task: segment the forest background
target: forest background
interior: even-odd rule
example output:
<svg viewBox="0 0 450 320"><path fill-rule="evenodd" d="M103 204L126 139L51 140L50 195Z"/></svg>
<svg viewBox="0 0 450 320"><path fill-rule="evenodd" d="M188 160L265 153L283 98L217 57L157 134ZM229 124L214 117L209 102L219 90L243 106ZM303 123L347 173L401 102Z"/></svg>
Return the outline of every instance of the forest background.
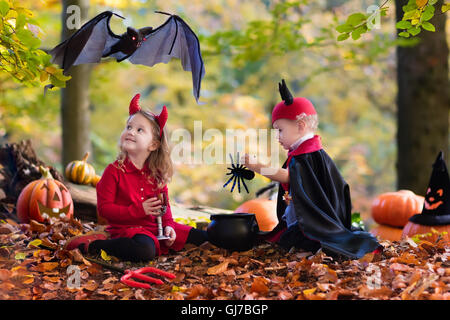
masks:
<svg viewBox="0 0 450 320"><path fill-rule="evenodd" d="M362 212L363 217L368 218L372 199L379 193L397 190L396 160L397 106L396 46L400 43L407 44L408 39L397 39L394 1L389 1L379 26L355 40L336 41L337 29L353 12L365 12L372 5L382 6L386 1L364 0L278 1L250 0L212 0L207 2L198 0L147 0L132 1L110 0L92 0L83 2L88 5L88 20L104 10L112 10L126 17L125 21L112 18L112 30L118 34L124 33L126 25L139 27L160 25L167 17L153 13L157 10L179 14L199 36L206 72L202 85L201 99L205 104L197 105L192 96L191 73L183 71L178 61L157 65L152 68L109 60L97 65L89 66L86 93L89 98L87 117L89 160L99 174L117 157L117 141L126 121L129 101L136 92L142 93L141 105L158 113L165 104L169 109L168 136L177 129L187 129L194 138L194 121L201 121L203 132L211 128L223 133L228 129L271 129L270 116L273 106L280 101L277 84L282 78L286 80L294 96L305 96L313 102L319 114L319 130L325 149L335 161L351 188L354 211ZM57 90L48 91L44 97L42 87L24 86L0 72L0 144L30 139L40 158L62 172L66 161L62 155L63 145L61 115L61 93ZM255 197L254 192L270 182L259 175L249 183L250 194L234 192L221 188L226 180L227 164L187 164L177 163L169 191L172 201L233 209L244 201ZM63 4L59 0L40 1L22 0L22 4L35 13L34 18L40 27L41 48L47 52L61 41ZM279 165L284 162L287 153L280 148ZM71 160L82 159L83 154L78 154ZM212 142L203 140L203 149ZM422 170L431 172L431 164ZM174 146L178 141L171 141Z"/></svg>

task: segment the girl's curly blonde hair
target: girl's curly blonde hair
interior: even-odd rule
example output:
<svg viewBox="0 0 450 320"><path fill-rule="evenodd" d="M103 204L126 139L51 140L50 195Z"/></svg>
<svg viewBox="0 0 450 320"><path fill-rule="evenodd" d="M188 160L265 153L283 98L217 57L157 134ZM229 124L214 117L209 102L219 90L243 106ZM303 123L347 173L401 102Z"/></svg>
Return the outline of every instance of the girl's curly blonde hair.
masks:
<svg viewBox="0 0 450 320"><path fill-rule="evenodd" d="M163 128L162 137L159 136L160 131L160 127L152 113L141 109L136 113L139 113L149 120L151 127L153 137L158 137L157 141L159 145L157 146L156 150L152 151L148 157L146 162L150 171L151 177L156 180L157 188L161 189L170 182L173 175L173 164L170 155L171 152L167 138L166 128ZM126 157L126 152L123 151L119 141L119 147L120 151L117 157L118 162L122 164ZM128 122L132 116L127 119Z"/></svg>

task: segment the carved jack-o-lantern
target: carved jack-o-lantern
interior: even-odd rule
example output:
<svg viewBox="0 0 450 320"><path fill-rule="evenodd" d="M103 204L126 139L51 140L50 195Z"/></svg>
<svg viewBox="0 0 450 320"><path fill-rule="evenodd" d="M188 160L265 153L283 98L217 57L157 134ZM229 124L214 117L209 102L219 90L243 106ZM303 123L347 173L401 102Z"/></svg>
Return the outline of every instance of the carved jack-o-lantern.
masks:
<svg viewBox="0 0 450 320"><path fill-rule="evenodd" d="M42 223L46 217L60 217L63 215L70 218L73 214L73 201L69 190L59 181L53 178L48 169L40 167L42 178L31 182L23 189L18 199L16 208L18 217L22 223L28 223L32 219Z"/></svg>

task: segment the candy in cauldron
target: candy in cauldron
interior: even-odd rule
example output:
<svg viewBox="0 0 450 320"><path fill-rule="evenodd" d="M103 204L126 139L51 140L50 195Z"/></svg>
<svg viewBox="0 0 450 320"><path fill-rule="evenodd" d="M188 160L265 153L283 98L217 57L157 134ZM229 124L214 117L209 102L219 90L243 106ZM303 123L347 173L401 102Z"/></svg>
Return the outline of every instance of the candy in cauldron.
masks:
<svg viewBox="0 0 450 320"><path fill-rule="evenodd" d="M259 231L255 216L254 214L246 213L236 213L234 214L217 214L211 215L211 222L207 228L208 237L210 242L218 247L227 249L233 251L246 251L251 249L254 245Z"/></svg>

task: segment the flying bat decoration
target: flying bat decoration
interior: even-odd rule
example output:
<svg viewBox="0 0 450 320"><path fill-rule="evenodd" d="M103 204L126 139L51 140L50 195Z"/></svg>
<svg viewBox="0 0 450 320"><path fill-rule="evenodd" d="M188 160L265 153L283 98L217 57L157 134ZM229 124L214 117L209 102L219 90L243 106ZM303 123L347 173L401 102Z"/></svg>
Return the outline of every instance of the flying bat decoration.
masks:
<svg viewBox="0 0 450 320"><path fill-rule="evenodd" d="M113 14L123 19L125 18L109 10L101 13L86 23L69 38L50 51L53 63L59 64L65 73L74 65L90 63L99 63L102 57L113 57L119 62L127 59L130 63L152 66L158 63L167 63L173 58L180 58L184 71L192 71L193 93L197 103L200 95L201 81L205 73L198 37L186 23L179 16L157 11L157 13L165 14L170 17L161 25L156 28L146 27L138 29L128 27L126 32L121 35L117 35L111 31L109 22Z"/></svg>

